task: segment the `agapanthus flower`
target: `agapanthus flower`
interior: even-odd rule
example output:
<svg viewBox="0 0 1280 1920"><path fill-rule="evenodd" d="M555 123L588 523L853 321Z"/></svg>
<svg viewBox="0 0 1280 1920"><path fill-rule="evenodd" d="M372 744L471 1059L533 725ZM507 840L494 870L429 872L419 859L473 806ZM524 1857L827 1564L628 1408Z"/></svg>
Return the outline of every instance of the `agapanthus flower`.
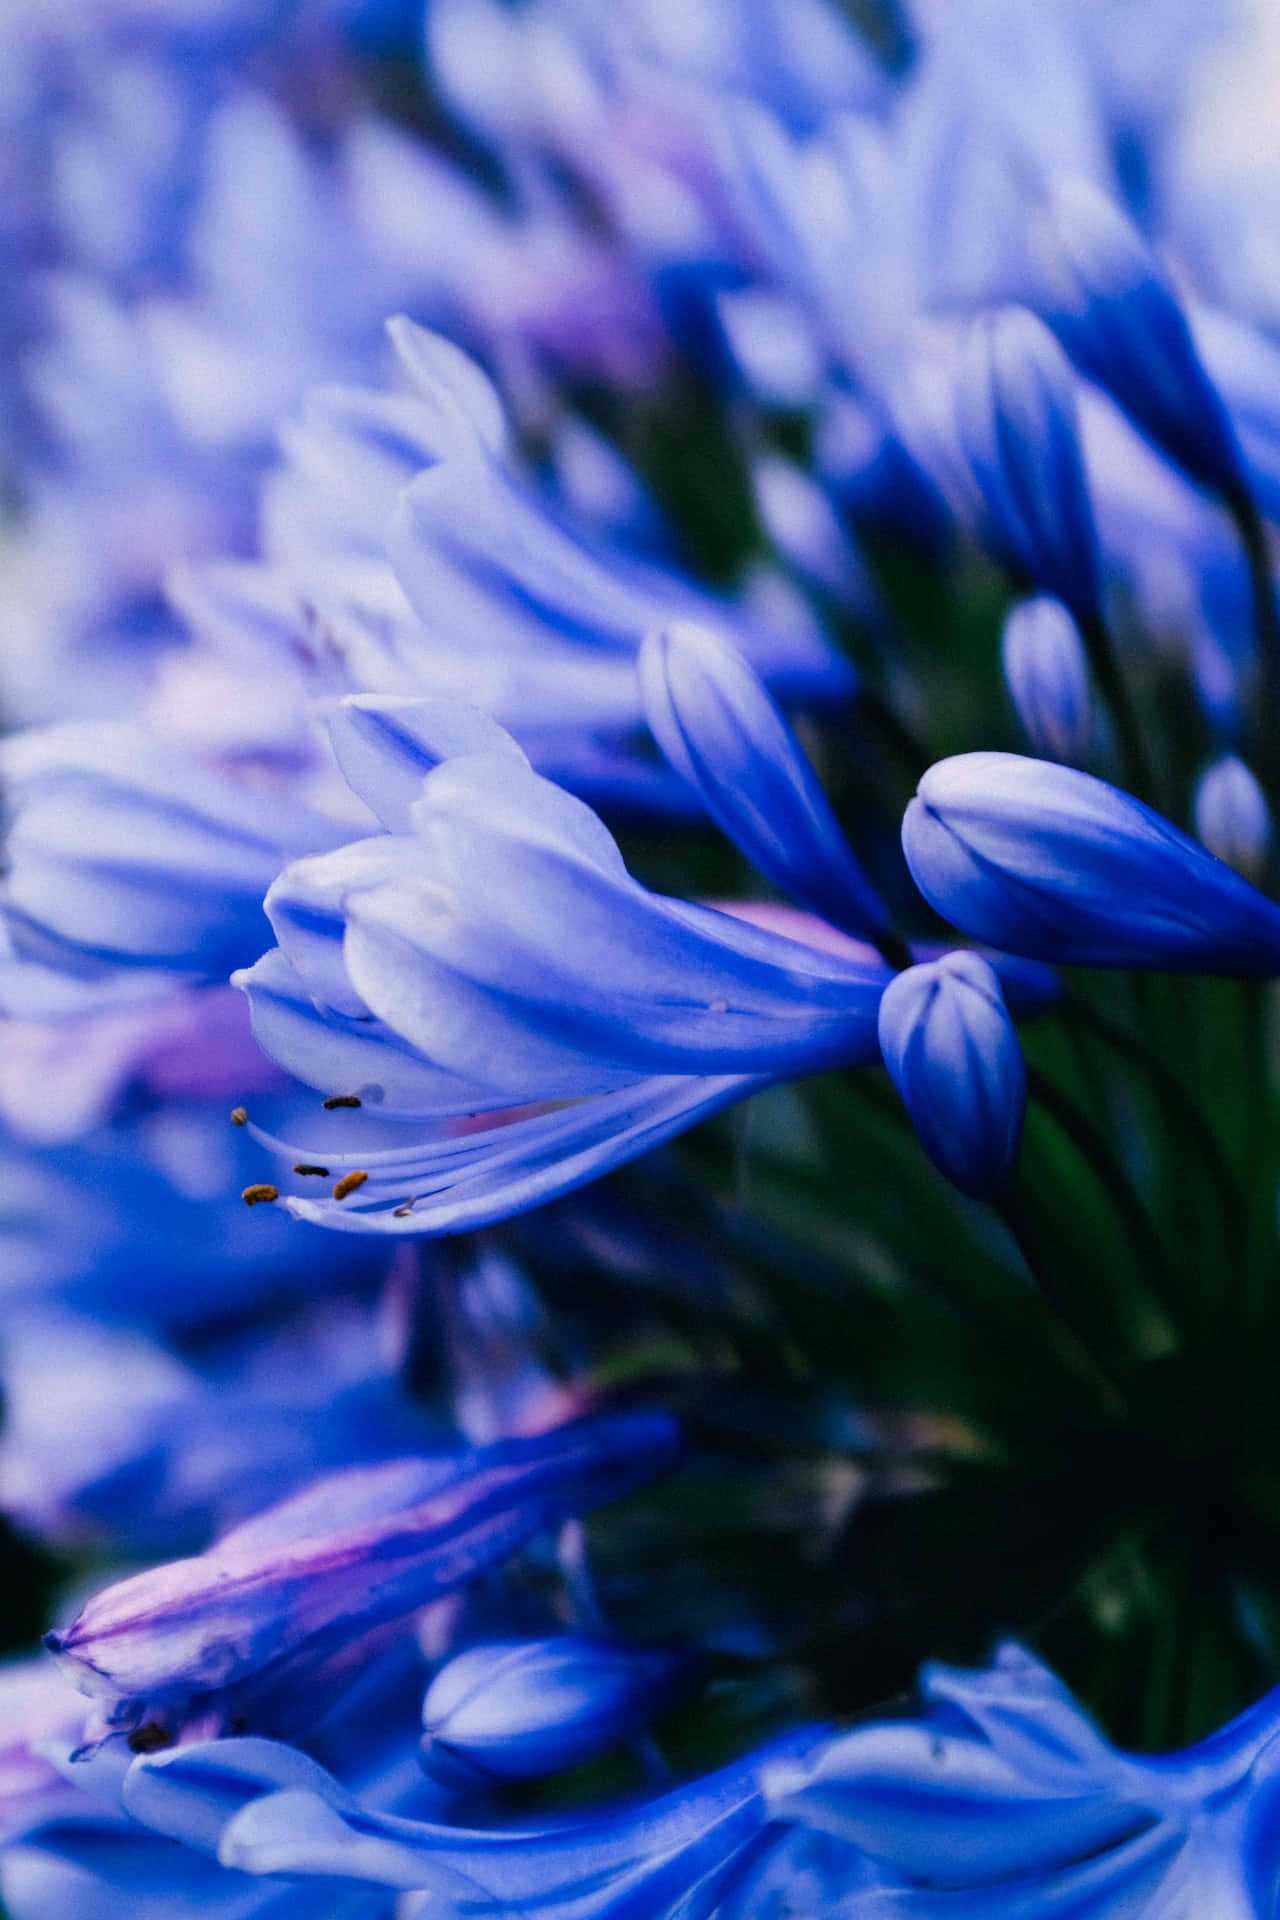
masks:
<svg viewBox="0 0 1280 1920"><path fill-rule="evenodd" d="M330 1878L425 1893L446 1911L479 1914L515 1911L552 1920L624 1920L624 1916L709 1916L752 1858L768 1825L759 1779L768 1759L798 1758L814 1748L815 1735L807 1732L779 1740L768 1755L757 1755L654 1797L577 1822L540 1828L474 1828L382 1814L363 1804L300 1754L256 1740L196 1744L134 1764L125 1788L125 1804L137 1819L176 1839L215 1851L222 1864L249 1873L312 1881Z"/></svg>
<svg viewBox="0 0 1280 1920"><path fill-rule="evenodd" d="M1066 607L1048 595L1017 603L1006 620L1002 638L1001 660L1005 682L1024 729L1036 753L1076 765L1087 760L1092 734L1091 700L1086 656L1079 632Z"/></svg>
<svg viewBox="0 0 1280 1920"><path fill-rule="evenodd" d="M1272 1747L1275 1675L1275 1138L1269 983L1280 969L1268 841L1278 793L1269 515L1280 494L1265 161L1234 209L1194 151L1210 42L1258 47L1207 0L923 1L521 0L334 0L264 12L237 0L19 0L0 33L0 253L14 292L5 320L5 721L52 721L3 743L8 845L0 901L3 1144L5 1605L17 1636L57 1621L43 1668L0 1675L0 1896L17 1920L210 1914L230 1920L866 1920L894 1915L1257 1920L1274 1905ZM983 1673L917 1663L1013 1632L1051 1649L1085 1706L1014 1645ZM688 1143L675 1136L748 1098L749 1110ZM1002 753L1016 724L1053 765Z"/></svg>
<svg viewBox="0 0 1280 1920"><path fill-rule="evenodd" d="M429 1772L446 1783L531 1776L572 1766L641 1732L693 1687L701 1662L688 1651L640 1648L597 1636L565 1635L538 1641L486 1643L464 1649L436 1673L423 1702L423 1758Z"/></svg>
<svg viewBox="0 0 1280 1920"><path fill-rule="evenodd" d="M1084 772L1011 755L978 753L939 763L926 774L903 822L904 851L924 896L966 933L1018 954L1064 964L1161 968L1266 978L1280 970L1280 909L1211 853L1139 800Z"/></svg>
<svg viewBox="0 0 1280 1920"><path fill-rule="evenodd" d="M770 1764L763 1775L772 1812L850 1841L905 1882L903 1891L868 1897L854 1912L931 1916L978 1912L1005 1920L1060 1911L1108 1920L1180 1912L1255 1920L1271 1908L1277 1872L1273 1836L1276 1701L1271 1695L1224 1728L1183 1752L1151 1758L1119 1752L1105 1741L1059 1681L1021 1647L1009 1644L983 1672L932 1665L920 1676L924 1707L918 1715L872 1722L839 1737L810 1761Z"/></svg>
<svg viewBox="0 0 1280 1920"><path fill-rule="evenodd" d="M355 700L333 722L334 748L350 782L391 831L286 869L266 899L280 945L237 978L249 996L257 1038L275 1060L331 1097L346 1093L386 1118L427 1120L571 1100L580 1104L485 1127L434 1129L427 1141L326 1156L343 1189L330 1199L288 1196L290 1212L350 1230L417 1235L483 1224L572 1189L776 1078L874 1060L880 994L907 950L858 864L783 717L739 654L696 628L677 626L646 647L642 677L657 739L717 820L770 877L824 917L788 921L784 937L748 910L732 914L652 894L629 876L605 827L585 806L534 773L513 741L482 716L425 702ZM258 1137L297 1160L302 1152L258 1132ZM1035 1000L1044 982L1015 983Z"/></svg>
<svg viewBox="0 0 1280 1920"><path fill-rule="evenodd" d="M1266 799L1255 775L1237 755L1223 755L1206 769L1197 784L1192 805L1197 836L1217 857L1256 883L1262 876L1272 837L1272 824Z"/></svg>
<svg viewBox="0 0 1280 1920"><path fill-rule="evenodd" d="M73 1684L100 1704L103 1729L131 1732L153 1725L172 1738L188 1722L307 1725L369 1659L374 1634L480 1573L547 1526L628 1491L671 1464L677 1448L676 1428L665 1416L639 1414L581 1423L532 1440L498 1442L477 1452L395 1460L331 1475L234 1529L199 1556L135 1575L88 1601L68 1626L45 1637Z"/></svg>
<svg viewBox="0 0 1280 1920"><path fill-rule="evenodd" d="M909 968L887 986L879 1007L879 1038L885 1062L929 1157L962 1191L985 1196L999 1195L1011 1178L1021 1136L1026 1100L1026 1075L1021 1052L993 967L978 954L957 951L939 960Z"/></svg>

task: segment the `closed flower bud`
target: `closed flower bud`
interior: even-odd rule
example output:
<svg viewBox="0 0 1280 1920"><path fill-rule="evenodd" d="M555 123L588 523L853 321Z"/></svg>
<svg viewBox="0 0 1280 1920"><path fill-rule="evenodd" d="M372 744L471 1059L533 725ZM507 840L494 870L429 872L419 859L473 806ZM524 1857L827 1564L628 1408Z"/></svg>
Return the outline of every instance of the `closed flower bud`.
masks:
<svg viewBox="0 0 1280 1920"><path fill-rule="evenodd" d="M1100 567L1097 535L1081 457L1073 380L1066 358L1048 330L1030 312L1014 306L974 322L958 367L957 424L960 447L981 501L981 537L1004 564L1038 588L1059 597L1082 621L1097 617L1100 605Z"/></svg>
<svg viewBox="0 0 1280 1920"><path fill-rule="evenodd" d="M993 967L978 954L957 951L897 975L880 1001L879 1034L885 1063L929 1158L962 1191L980 1197L995 1197L1007 1186L1016 1161L1025 1114L1026 1078L1022 1052Z"/></svg>
<svg viewBox="0 0 1280 1920"><path fill-rule="evenodd" d="M1199 483L1228 494L1242 484L1242 456L1227 411L1200 358L1181 305L1150 250L1121 210L1093 185L1079 178L1064 178L1055 185L1050 213L1052 230L1038 307L1078 368L1105 390L1142 430Z"/></svg>
<svg viewBox="0 0 1280 1920"><path fill-rule="evenodd" d="M1037 754L1072 765L1087 758L1091 731L1090 686L1083 644L1077 627L1066 607L1053 597L1042 596L1015 605L1005 623L1002 642L1002 664L1005 683L1026 734Z"/></svg>
<svg viewBox="0 0 1280 1920"><path fill-rule="evenodd" d="M1012 953L1061 964L1174 970L1263 978L1280 973L1280 909L1205 848L1134 797L1081 771L1014 755L972 752L945 760L928 769L903 821L903 848L913 876L928 901L969 936Z"/></svg>
<svg viewBox="0 0 1280 1920"><path fill-rule="evenodd" d="M1252 771L1235 755L1225 755L1213 763L1198 780L1194 800L1194 819L1197 836L1218 858L1250 879L1257 880L1265 866L1271 840L1271 821L1267 802Z"/></svg>
<svg viewBox="0 0 1280 1920"><path fill-rule="evenodd" d="M572 1766L637 1733L674 1703L697 1676L699 1662L696 1654L630 1647L603 1639L566 1635L548 1639L475 1645L450 1660L435 1676L424 1699L422 1754L427 1769L445 1784L467 1783L488 1777L525 1778Z"/></svg>

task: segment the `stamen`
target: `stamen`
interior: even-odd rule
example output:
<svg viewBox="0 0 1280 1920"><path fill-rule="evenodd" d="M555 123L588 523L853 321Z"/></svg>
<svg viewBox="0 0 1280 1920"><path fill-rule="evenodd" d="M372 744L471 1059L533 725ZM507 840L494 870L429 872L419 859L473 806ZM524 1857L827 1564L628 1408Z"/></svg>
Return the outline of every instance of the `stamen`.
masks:
<svg viewBox="0 0 1280 1920"><path fill-rule="evenodd" d="M247 1123L248 1117L246 1109L241 1105L231 1110L230 1119L232 1125L243 1128Z"/></svg>
<svg viewBox="0 0 1280 1920"><path fill-rule="evenodd" d="M248 1185L242 1192L242 1198L245 1204L250 1207L279 1200L278 1188L266 1182Z"/></svg>
<svg viewBox="0 0 1280 1920"><path fill-rule="evenodd" d="M359 1108L363 1105L361 1099L358 1095L350 1094L348 1095L336 1095L325 1098L322 1103L324 1110L332 1110L344 1108Z"/></svg>
<svg viewBox="0 0 1280 1920"><path fill-rule="evenodd" d="M405 1218L410 1216L413 1210L415 1203L414 1198L395 1208L392 1215L393 1218Z"/></svg>
<svg viewBox="0 0 1280 1920"><path fill-rule="evenodd" d="M369 1177L366 1170L352 1170L338 1180L333 1189L333 1197L340 1201L365 1184Z"/></svg>
<svg viewBox="0 0 1280 1920"><path fill-rule="evenodd" d="M292 1171L298 1175L307 1175L323 1177L328 1177L330 1169L325 1166L303 1162L293 1164Z"/></svg>

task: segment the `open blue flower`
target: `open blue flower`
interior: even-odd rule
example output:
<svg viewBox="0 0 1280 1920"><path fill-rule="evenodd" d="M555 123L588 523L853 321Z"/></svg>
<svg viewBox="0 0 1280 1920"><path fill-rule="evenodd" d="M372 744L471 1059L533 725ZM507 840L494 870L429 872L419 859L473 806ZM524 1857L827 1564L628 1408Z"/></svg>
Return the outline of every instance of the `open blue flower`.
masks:
<svg viewBox="0 0 1280 1920"><path fill-rule="evenodd" d="M1111 1748L1060 1682L1023 1649L1009 1643L985 1672L930 1665L920 1677L924 1706L917 1714L867 1723L837 1737L810 1760L767 1765L764 1785L775 1817L792 1819L850 1842L905 1883L900 1891L869 1896L852 1910L878 1919L947 1920L949 1916L1019 1920L1060 1913L1084 1920L1153 1920L1166 1914L1213 1915L1215 1920L1258 1920L1272 1912L1280 1866L1275 1840L1280 1718L1274 1693L1205 1741L1180 1753L1148 1759Z"/></svg>
<svg viewBox="0 0 1280 1920"><path fill-rule="evenodd" d="M389 1117L460 1117L524 1104L583 1099L582 1106L473 1132L326 1162L366 1173L354 1205L299 1199L288 1204L303 1216L394 1232L444 1231L527 1206L582 1182L772 1078L875 1058L875 1013L890 969L874 949L832 933L826 946L802 944L703 906L653 895L630 877L606 828L584 805L542 779L492 721L423 703L364 703L346 709L335 722L335 744L350 781L393 831L286 869L266 900L281 945L242 976L260 1042L277 1060L328 1094L350 1094ZM847 926L884 917L779 715L743 662L726 648L707 654L721 699L689 700L661 671L679 649L656 658L655 723L664 734L680 724L681 760L710 795L721 753L737 742L716 810L804 898L821 892Z"/></svg>

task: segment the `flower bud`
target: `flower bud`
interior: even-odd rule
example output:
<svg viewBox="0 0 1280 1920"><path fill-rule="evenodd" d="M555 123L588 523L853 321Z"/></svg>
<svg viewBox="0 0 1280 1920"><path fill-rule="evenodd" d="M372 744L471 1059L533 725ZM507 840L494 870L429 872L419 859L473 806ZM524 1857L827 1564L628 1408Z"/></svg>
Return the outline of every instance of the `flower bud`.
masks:
<svg viewBox="0 0 1280 1920"><path fill-rule="evenodd" d="M995 1197L1007 1186L1017 1158L1026 1106L1026 1075L1021 1049L992 966L978 954L958 951L899 973L886 989L880 1006L879 1035L885 1063L929 1158L962 1191L980 1197Z"/></svg>
<svg viewBox="0 0 1280 1920"><path fill-rule="evenodd" d="M1002 666L1006 686L1028 738L1038 754L1073 765L1087 758L1091 731L1090 690L1087 663L1079 630L1064 604L1050 596L1043 596L1016 604L1006 620L1002 642Z"/></svg>
<svg viewBox="0 0 1280 1920"><path fill-rule="evenodd" d="M1223 862L1255 881L1264 869L1271 841L1271 820L1266 800L1252 771L1235 755L1224 755L1212 764L1198 780L1194 798L1194 819L1197 836Z"/></svg>
<svg viewBox="0 0 1280 1920"><path fill-rule="evenodd" d="M1144 803L1087 773L1015 755L984 752L954 756L928 769L902 823L903 849L915 881L931 904L969 936L1007 951L1059 964L1178 970L1243 977L1268 977L1280 973L1280 909L1226 865Z"/></svg>
<svg viewBox="0 0 1280 1920"><path fill-rule="evenodd" d="M699 1664L696 1654L630 1647L601 1639L567 1635L542 1640L475 1645L450 1660L434 1677L424 1700L422 1753L426 1769L445 1784L473 1783L486 1777L525 1778L572 1766L634 1735L673 1704L695 1679Z"/></svg>
<svg viewBox="0 0 1280 1920"><path fill-rule="evenodd" d="M1226 408L1201 360L1180 303L1147 245L1119 208L1087 180L1066 177L1055 184L1050 213L1052 227L1042 289L1036 303L1076 366L1110 394L1140 429L1199 483L1228 494L1242 484L1242 456Z"/></svg>
<svg viewBox="0 0 1280 1920"><path fill-rule="evenodd" d="M1082 463L1072 374L1063 352L1046 328L1027 310L1013 306L974 322L957 370L956 420L959 444L981 501L981 537L1004 564L1045 592L1058 596L1081 621L1097 617L1100 605L1100 567L1097 535Z"/></svg>

